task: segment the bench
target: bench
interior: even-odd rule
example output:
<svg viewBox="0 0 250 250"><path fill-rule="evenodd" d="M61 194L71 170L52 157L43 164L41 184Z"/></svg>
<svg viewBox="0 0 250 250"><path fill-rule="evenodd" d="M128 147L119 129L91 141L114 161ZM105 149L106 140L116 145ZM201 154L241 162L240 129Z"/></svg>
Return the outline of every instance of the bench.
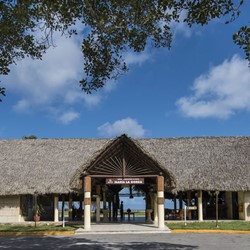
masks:
<svg viewBox="0 0 250 250"><path fill-rule="evenodd" d="M130 215L133 215L133 220L135 220L135 212L124 212L124 218L127 214L128 218L129 221L130 219Z"/></svg>

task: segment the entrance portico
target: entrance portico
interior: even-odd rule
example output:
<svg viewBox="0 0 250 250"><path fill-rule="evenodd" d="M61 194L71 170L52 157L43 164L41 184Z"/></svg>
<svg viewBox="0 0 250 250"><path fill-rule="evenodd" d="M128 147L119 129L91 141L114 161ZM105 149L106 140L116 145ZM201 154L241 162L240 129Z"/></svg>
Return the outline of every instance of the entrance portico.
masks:
<svg viewBox="0 0 250 250"><path fill-rule="evenodd" d="M104 221L109 221L107 217L111 217L111 204L113 208L113 215L115 213L114 209L119 205L119 192L124 186L129 187L135 187L145 194L145 196L150 193L151 194L150 207L149 211L153 212L155 221L158 228L164 228L165 225L164 220L165 201L164 194L165 189L171 190L174 181L170 174L166 172L166 170L160 167L160 165L145 152L142 151L133 140L124 135L118 138L96 157L89 165L81 176L83 182L84 196L84 223L85 229L91 229L91 210L90 212L92 198L95 197L96 203L96 222L100 222L100 201L103 201L104 206L103 211ZM109 205L107 210L106 203L107 195L112 196L112 198L109 197ZM156 205L153 204L156 196Z"/></svg>

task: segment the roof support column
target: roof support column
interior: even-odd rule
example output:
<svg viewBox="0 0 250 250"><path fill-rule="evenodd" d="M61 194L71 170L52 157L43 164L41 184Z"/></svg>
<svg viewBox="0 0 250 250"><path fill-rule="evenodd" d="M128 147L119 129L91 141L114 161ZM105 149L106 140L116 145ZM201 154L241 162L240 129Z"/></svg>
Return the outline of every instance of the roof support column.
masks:
<svg viewBox="0 0 250 250"><path fill-rule="evenodd" d="M245 216L244 219L246 221L250 221L250 193L249 191L245 191L247 192L244 192L244 205L243 207Z"/></svg>
<svg viewBox="0 0 250 250"><path fill-rule="evenodd" d="M58 208L58 194L54 194L54 222L58 222L59 220L58 219L59 215Z"/></svg>
<svg viewBox="0 0 250 250"><path fill-rule="evenodd" d="M198 196L198 219L199 221L203 221L203 214L202 199L202 190L200 190L197 192Z"/></svg>
<svg viewBox="0 0 250 250"><path fill-rule="evenodd" d="M165 226L165 206L164 189L164 177L162 176L157 176L157 194L158 212L158 228L164 228Z"/></svg>
<svg viewBox="0 0 250 250"><path fill-rule="evenodd" d="M85 177L84 178L84 229L90 229L91 227L91 177L87 176Z"/></svg>
<svg viewBox="0 0 250 250"><path fill-rule="evenodd" d="M250 192L248 191L244 192L238 192L239 211L239 219L247 221L250 221Z"/></svg>
<svg viewBox="0 0 250 250"><path fill-rule="evenodd" d="M154 197L154 224L157 225L158 225L158 206L157 199L157 195L155 192Z"/></svg>

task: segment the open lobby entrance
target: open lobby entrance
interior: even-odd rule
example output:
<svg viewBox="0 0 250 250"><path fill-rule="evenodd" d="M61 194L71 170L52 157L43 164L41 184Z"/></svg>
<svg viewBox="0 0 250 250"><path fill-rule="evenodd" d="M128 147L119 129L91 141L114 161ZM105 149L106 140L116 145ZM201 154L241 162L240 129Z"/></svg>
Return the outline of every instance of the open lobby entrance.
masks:
<svg viewBox="0 0 250 250"><path fill-rule="evenodd" d="M148 222L154 221L158 228L164 228L165 201L164 192L167 188L171 189L171 185L174 183L173 180L167 172L161 168L155 160L151 158L144 152L133 142L124 136L120 138L111 145L94 159L85 170L81 177L83 185L84 199L84 228L87 229L91 227L92 209L92 205L95 204L95 219L96 223L103 222L119 221L135 219L136 213L130 209L124 209L124 205L122 201L120 192L125 188L129 191L130 198L132 199L135 193L141 194L145 200L145 208L144 219Z"/></svg>
<svg viewBox="0 0 250 250"><path fill-rule="evenodd" d="M117 177L105 178L105 184L95 184L93 189L91 189L91 204L89 205L90 213L88 211L88 207L87 207L89 192L84 189L84 222L86 223L87 216L90 216L92 221L104 223L113 222L150 222L154 221L157 227L164 227L164 195L163 186L164 176L152 177L154 178L146 177ZM133 205L133 210L129 205L133 199L137 199L139 196L139 204L137 201L137 207ZM91 177L85 177L85 182L89 182ZM93 183L97 180L93 178ZM144 209L138 209L143 207L144 205Z"/></svg>

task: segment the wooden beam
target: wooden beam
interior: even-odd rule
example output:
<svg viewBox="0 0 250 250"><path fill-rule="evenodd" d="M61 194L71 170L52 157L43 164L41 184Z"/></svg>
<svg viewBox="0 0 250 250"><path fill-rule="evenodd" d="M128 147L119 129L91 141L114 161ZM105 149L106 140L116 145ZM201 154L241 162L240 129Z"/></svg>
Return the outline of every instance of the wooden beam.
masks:
<svg viewBox="0 0 250 250"><path fill-rule="evenodd" d="M119 178L139 178L137 177L150 178L156 177L159 175L127 175L123 176L119 175L88 175L89 177L96 178L108 178L112 177Z"/></svg>

